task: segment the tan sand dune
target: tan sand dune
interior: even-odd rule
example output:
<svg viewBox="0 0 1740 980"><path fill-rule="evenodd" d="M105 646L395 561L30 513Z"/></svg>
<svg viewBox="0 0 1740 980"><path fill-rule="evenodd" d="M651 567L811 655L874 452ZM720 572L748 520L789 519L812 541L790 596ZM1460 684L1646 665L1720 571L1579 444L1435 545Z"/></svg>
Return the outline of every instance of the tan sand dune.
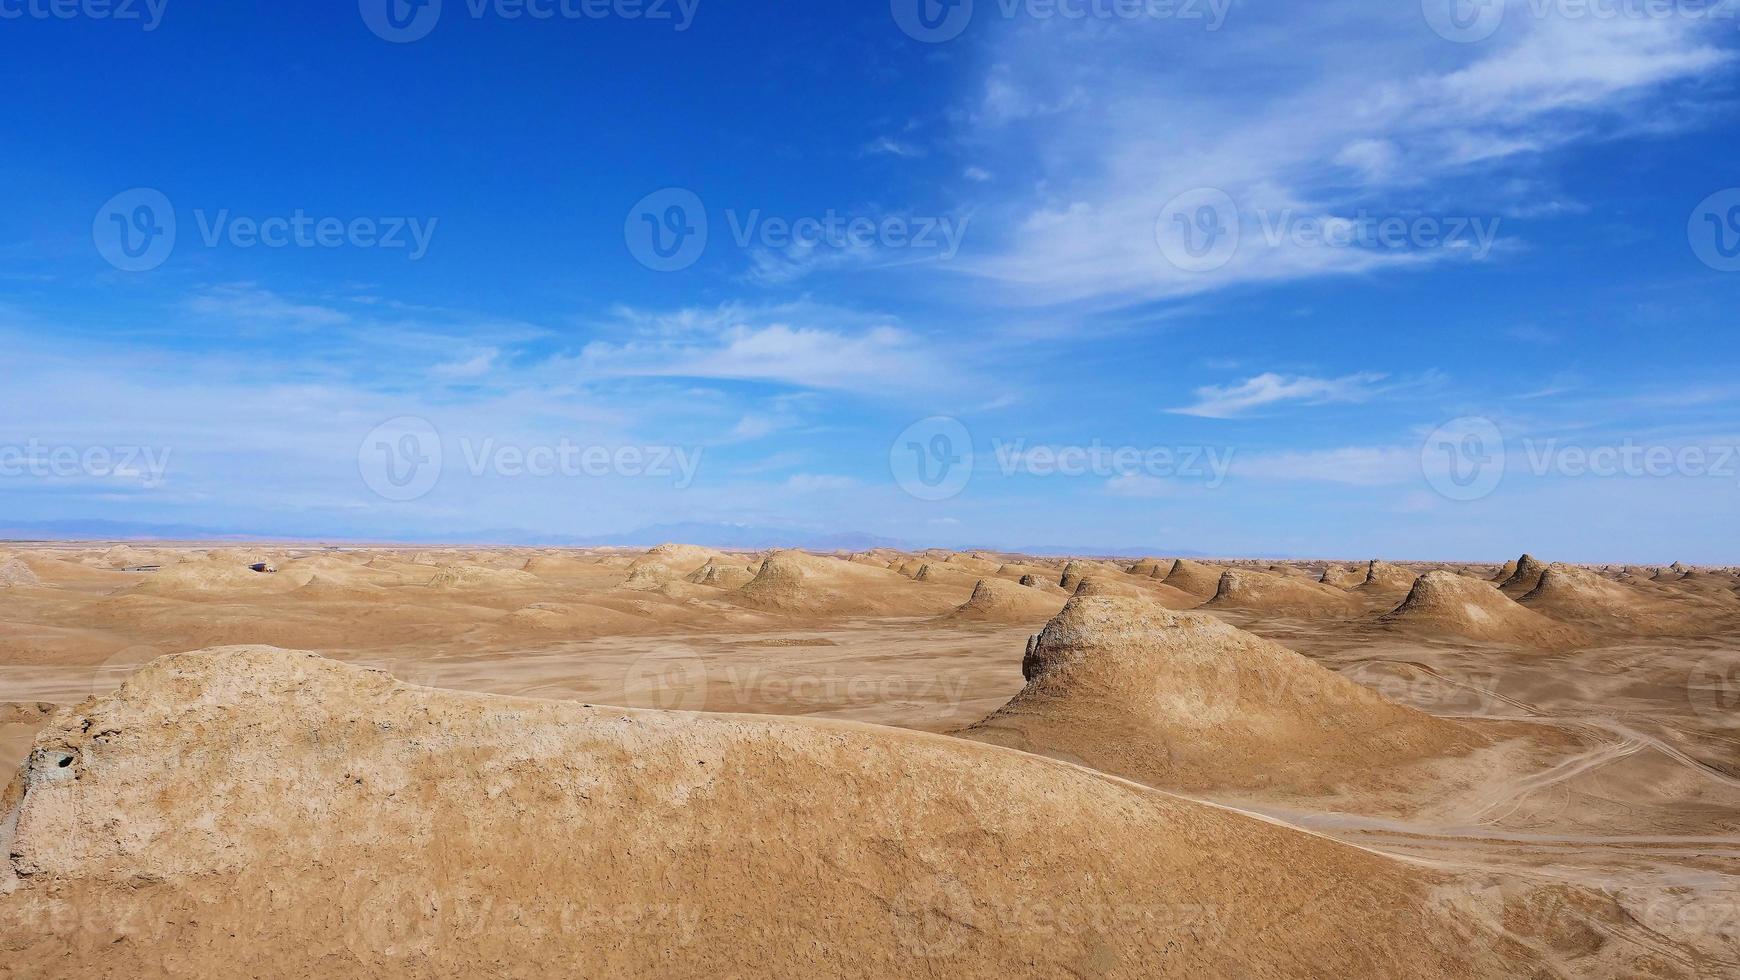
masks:
<svg viewBox="0 0 1740 980"><path fill-rule="evenodd" d="M1366 609L1360 599L1340 589L1302 578L1241 569L1223 572L1216 592L1201 608L1207 611L1227 610L1287 618L1317 619L1352 618L1365 614Z"/></svg>
<svg viewBox="0 0 1740 980"><path fill-rule="evenodd" d="M1283 647L1202 614L1174 612L1141 600L1118 597L1076 598L1030 642L1022 664L1027 686L1003 708L961 733L965 737L1077 761L1151 785L1188 790L1243 789L1306 795L1327 794L1349 782L1399 780L1394 771L1417 762L1466 755L1492 740L1470 728L1397 705Z"/></svg>
<svg viewBox="0 0 1740 980"><path fill-rule="evenodd" d="M1667 595L1661 592L1647 592L1612 581L1579 567L1556 563L1544 570L1536 587L1517 600L1529 608L1564 622L1621 633L1684 635L1706 632L1733 611L1691 594Z"/></svg>
<svg viewBox="0 0 1740 980"><path fill-rule="evenodd" d="M648 617L593 604L541 602L522 607L507 614L492 625L497 632L511 635L520 632L561 634L568 637L589 637L630 634L644 631L656 625L656 621Z"/></svg>
<svg viewBox="0 0 1740 980"><path fill-rule="evenodd" d="M1414 585L1417 575L1399 566L1378 560L1371 560L1368 565L1365 577L1358 587L1358 591L1371 596L1406 595Z"/></svg>
<svg viewBox="0 0 1740 980"><path fill-rule="evenodd" d="M490 567L471 563L463 563L440 568L426 583L429 589L454 591L478 591L540 588L544 584L537 576L515 569Z"/></svg>
<svg viewBox="0 0 1740 980"><path fill-rule="evenodd" d="M668 543L654 547L638 557L629 565L631 569L652 565L662 565L670 568L680 576L689 574L711 561L724 560L726 556L715 550L686 544Z"/></svg>
<svg viewBox="0 0 1740 980"><path fill-rule="evenodd" d="M23 587L40 587L44 584L38 575L24 562L12 556L0 561L0 588Z"/></svg>
<svg viewBox="0 0 1740 980"><path fill-rule="evenodd" d="M962 600L949 598L950 590L921 586L894 573L798 551L780 551L764 560L755 577L729 595L737 602L753 608L792 614L829 615L868 614L920 615L946 612Z"/></svg>
<svg viewBox="0 0 1740 980"><path fill-rule="evenodd" d="M1550 650L1561 650L1586 645L1594 639L1581 629L1561 623L1517 603L1488 582L1444 571L1434 571L1418 577L1404 601L1394 610L1380 618L1378 622L1435 636L1454 636L1486 642L1507 643Z"/></svg>
<svg viewBox="0 0 1740 980"><path fill-rule="evenodd" d="M1640 972L1655 959L1629 943L1587 939L1637 933L1609 900L1579 889L1517 882L1495 903L1488 878L1462 878L1042 759L958 740L859 725L606 709L408 688L383 675L281 650L241 648L167 658L143 670L115 694L59 716L3 799L13 878L0 901L8 967L31 976L145 976L163 971L205 976L481 976L503 970L526 976L1241 976L1381 978Z"/></svg>
<svg viewBox="0 0 1740 980"><path fill-rule="evenodd" d="M1223 568L1204 564L1185 559L1175 559L1170 569L1162 579L1162 583L1203 600L1211 598L1218 590Z"/></svg>
<svg viewBox="0 0 1740 980"><path fill-rule="evenodd" d="M1367 572L1359 569L1342 566L1330 566L1325 569L1318 578L1321 583L1334 587L1345 589L1351 589L1363 584L1366 580Z"/></svg>
<svg viewBox="0 0 1740 980"><path fill-rule="evenodd" d="M232 559L215 558L207 560L184 562L164 566L158 571L141 574L129 591L139 594L183 598L208 598L214 594L231 593L269 594L289 591L305 583L306 579L252 571L247 564Z"/></svg>
<svg viewBox="0 0 1740 980"><path fill-rule="evenodd" d="M1000 578L987 578L976 581L972 594L966 602L948 614L947 618L956 620L1018 624L1025 623L1041 624L1056 614L1063 605L1064 596L1010 583Z"/></svg>
<svg viewBox="0 0 1740 980"><path fill-rule="evenodd" d="M1499 588L1507 594L1516 597L1523 595L1537 586L1546 567L1531 555L1525 553L1517 561L1511 574L1500 583Z"/></svg>
<svg viewBox="0 0 1740 980"><path fill-rule="evenodd" d="M290 597L305 601L364 601L385 599L389 594L386 589L365 581L336 579L315 573L306 584L290 592Z"/></svg>
<svg viewBox="0 0 1740 980"><path fill-rule="evenodd" d="M706 564L688 575L686 580L695 584L730 590L739 588L754 577L755 572L747 567L718 560L709 560Z"/></svg>

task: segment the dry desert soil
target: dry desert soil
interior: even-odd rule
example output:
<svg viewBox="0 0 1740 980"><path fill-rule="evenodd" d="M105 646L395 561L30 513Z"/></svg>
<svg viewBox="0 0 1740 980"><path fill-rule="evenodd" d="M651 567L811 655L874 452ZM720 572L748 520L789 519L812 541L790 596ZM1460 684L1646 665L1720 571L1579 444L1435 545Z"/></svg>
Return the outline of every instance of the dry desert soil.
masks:
<svg viewBox="0 0 1740 980"><path fill-rule="evenodd" d="M1489 563L1051 558L977 552L731 553L685 545L609 550L0 543L0 977L1338 977L1737 977L1740 964L1740 580L1733 569L1570 565L1527 557Z"/></svg>

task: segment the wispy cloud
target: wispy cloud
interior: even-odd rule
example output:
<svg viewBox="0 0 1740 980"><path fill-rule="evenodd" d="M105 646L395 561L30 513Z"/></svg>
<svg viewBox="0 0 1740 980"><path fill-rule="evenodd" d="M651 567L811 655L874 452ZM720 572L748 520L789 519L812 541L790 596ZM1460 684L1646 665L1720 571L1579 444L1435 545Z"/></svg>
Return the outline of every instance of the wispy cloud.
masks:
<svg viewBox="0 0 1740 980"><path fill-rule="evenodd" d="M1295 402L1312 405L1334 402L1358 402L1368 400L1381 392L1376 386L1385 379L1386 375L1366 372L1334 378L1324 378L1263 373L1234 385L1201 387L1195 390L1196 402L1189 406L1168 410L1176 414L1218 419L1234 418L1259 408L1285 402Z"/></svg>
<svg viewBox="0 0 1740 980"><path fill-rule="evenodd" d="M1281 225L1331 225L1360 215L1491 219L1537 211L1552 194L1552 152L1571 145L1654 131L1673 93L1731 72L1735 57L1719 26L1700 18L1509 17L1499 35L1482 44L1450 44L1427 30L1417 5L1372 4L1298 17L1290 9L1241 6L1222 32L1183 43L1161 33L1181 24L1035 22L1003 25L971 116L973 140L1002 152L990 165L1025 178L1003 184L1020 191L986 210L987 248L950 267L998 281L998 300L1114 304L1180 297L1243 283L1368 273L1504 254L1408 241L1399 247L1329 246L1273 231ZM1224 192L1234 211L1221 229L1237 246L1211 268L1179 268L1156 244L1168 203L1205 187ZM1261 71L1228 72L1229 64L1261 66ZM1002 235L990 235L993 211ZM1170 57L1151 57L1160 44Z"/></svg>
<svg viewBox="0 0 1740 980"><path fill-rule="evenodd" d="M927 341L891 319L805 304L759 309L737 305L721 311L683 311L661 318L638 312L630 318L639 323L679 322L686 329L680 334L650 334L620 342L595 341L569 362L576 371L592 377L677 377L762 382L799 388L887 396L919 390L942 390L967 380Z"/></svg>

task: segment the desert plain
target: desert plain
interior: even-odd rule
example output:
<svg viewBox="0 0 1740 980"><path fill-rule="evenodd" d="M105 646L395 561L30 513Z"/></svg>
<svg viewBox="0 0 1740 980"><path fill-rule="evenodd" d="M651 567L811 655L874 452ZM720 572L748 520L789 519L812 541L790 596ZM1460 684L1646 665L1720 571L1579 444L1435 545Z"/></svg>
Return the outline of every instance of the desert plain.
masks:
<svg viewBox="0 0 1740 980"><path fill-rule="evenodd" d="M673 543L648 550L480 549L227 544L0 544L0 845L0 976L19 977L264 976L1726 977L1740 975L1740 582L1733 568L1564 564L1526 555L1502 562L1046 557L981 552L735 553Z"/></svg>

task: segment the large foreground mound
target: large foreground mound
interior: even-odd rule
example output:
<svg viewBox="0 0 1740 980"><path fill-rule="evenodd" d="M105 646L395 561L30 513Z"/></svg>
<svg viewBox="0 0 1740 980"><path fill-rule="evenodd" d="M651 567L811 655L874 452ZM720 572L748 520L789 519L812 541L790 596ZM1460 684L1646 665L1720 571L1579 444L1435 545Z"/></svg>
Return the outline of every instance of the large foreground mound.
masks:
<svg viewBox="0 0 1740 980"><path fill-rule="evenodd" d="M1041 623L1057 613L1063 603L1063 598L1056 594L994 578L978 580L967 602L958 607L948 615L949 619L998 623Z"/></svg>
<svg viewBox="0 0 1740 980"><path fill-rule="evenodd" d="M111 695L70 710L39 736L29 763L2 800L10 859L0 891L0 963L26 976L789 976L1468 977L1556 973L1531 950L1568 948L1533 936L1527 907L1480 908L1480 885L1232 812L1175 798L1058 763L943 737L849 724L607 709L427 690L309 655L254 646L159 659ZM1554 906L1607 915L1592 894L1556 888Z"/></svg>
<svg viewBox="0 0 1740 980"><path fill-rule="evenodd" d="M1417 630L1432 635L1448 634L1478 640L1557 650L1572 648L1590 642L1587 634L1520 605L1487 582L1446 571L1434 571L1418 577L1404 602L1379 620L1383 623Z"/></svg>
<svg viewBox="0 0 1740 980"><path fill-rule="evenodd" d="M1239 569L1227 571L1221 576L1217 590L1203 608L1215 610L1231 610L1284 617L1313 619L1354 617L1366 612L1364 604L1356 597L1341 589L1302 577Z"/></svg>
<svg viewBox="0 0 1740 980"><path fill-rule="evenodd" d="M1486 742L1473 730L1391 702L1276 643L1251 635L1206 614L1176 613L1140 599L1098 596L1075 599L1030 642L1022 667L1029 684L1004 707L963 733L967 737L1072 759L1152 785L1188 789L1262 788L1324 794L1340 783L1420 759L1466 753Z"/></svg>

